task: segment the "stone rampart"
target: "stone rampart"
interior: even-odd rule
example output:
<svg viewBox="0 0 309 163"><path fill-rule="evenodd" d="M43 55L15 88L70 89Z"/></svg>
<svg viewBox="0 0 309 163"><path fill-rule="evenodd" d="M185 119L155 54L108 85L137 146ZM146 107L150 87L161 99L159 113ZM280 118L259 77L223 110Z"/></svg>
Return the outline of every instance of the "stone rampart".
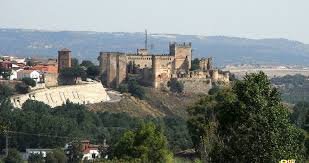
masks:
<svg viewBox="0 0 309 163"><path fill-rule="evenodd" d="M107 94L105 89L101 83L96 82L94 83L85 84L79 85L65 86L55 87L47 89L48 88L32 92L22 95L18 95L11 97L11 101L14 107L21 108L22 104L29 99L43 102L53 107L59 106L63 104L68 100L74 103L85 104L97 103L102 102L109 101L110 99L108 95Z"/></svg>
<svg viewBox="0 0 309 163"><path fill-rule="evenodd" d="M184 90L182 90L186 93L200 93L207 94L210 89L212 88L212 84L211 79L202 79L184 78L179 78L176 80L184 84Z"/></svg>

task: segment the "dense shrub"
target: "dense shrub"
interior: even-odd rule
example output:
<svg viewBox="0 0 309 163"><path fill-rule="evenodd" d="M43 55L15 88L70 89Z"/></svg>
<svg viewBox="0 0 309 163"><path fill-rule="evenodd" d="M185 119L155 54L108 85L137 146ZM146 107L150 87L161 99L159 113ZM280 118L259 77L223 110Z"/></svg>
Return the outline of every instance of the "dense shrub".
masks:
<svg viewBox="0 0 309 163"><path fill-rule="evenodd" d="M13 93L13 89L7 85L3 84L0 84L0 99L8 97L12 95Z"/></svg>
<svg viewBox="0 0 309 163"><path fill-rule="evenodd" d="M183 83L180 82L175 79L171 79L168 83L168 87L170 87L170 91L176 93L182 93L184 89L184 87Z"/></svg>
<svg viewBox="0 0 309 163"><path fill-rule="evenodd" d="M117 158L128 159L128 160L133 159L139 159L143 162L172 162L172 153L168 150L166 137L163 134L162 130L156 126L152 123L147 123L149 124L144 124L134 131L128 131L124 133L124 134L120 139L118 143L117 143L113 152L113 156Z"/></svg>
<svg viewBox="0 0 309 163"><path fill-rule="evenodd" d="M93 78L93 79L98 76L100 71L98 66L91 66L87 68L86 72L88 77Z"/></svg>
<svg viewBox="0 0 309 163"><path fill-rule="evenodd" d="M9 149L8 154L8 155L5 159L4 157L4 162L7 163L23 163L22 157L21 156L19 152L17 151L19 150L13 149Z"/></svg>
<svg viewBox="0 0 309 163"><path fill-rule="evenodd" d="M79 65L84 67L86 68L90 68L89 67L95 66L91 61L87 60L83 60L81 64Z"/></svg>
<svg viewBox="0 0 309 163"><path fill-rule="evenodd" d="M49 106L41 102L29 100L22 105L22 109L10 110L12 109L7 110L8 106L1 105L0 108L0 119L3 124L10 124L9 128L13 131L16 131L35 134L43 133L47 135L56 136L72 137L72 139L65 139L56 137L43 137L32 135L11 135L10 141L18 150L22 151L29 147L38 148L62 148L67 143L73 140L73 138L83 138L93 140L98 144L103 144L105 139L110 146L119 141L120 137L125 131L129 129L133 130L139 126L140 122L152 122L161 126L168 140L169 148L173 151L178 151L190 148L192 144L186 126L185 120L176 117L162 118L142 118L132 117L125 113L119 113L117 114L105 112L90 112L85 106L68 102L68 103L53 109ZM5 141L0 141L0 147L5 148ZM0 140L4 140L4 136L0 134ZM6 108L2 110L2 106Z"/></svg>
<svg viewBox="0 0 309 163"><path fill-rule="evenodd" d="M136 80L129 80L128 85L128 89L129 93L130 93L134 96L139 98L140 99L144 99L145 97L145 93L144 89L140 86Z"/></svg>
<svg viewBox="0 0 309 163"><path fill-rule="evenodd" d="M15 88L18 93L24 94L29 93L30 88L29 87L29 86L24 83L19 83L15 85Z"/></svg>
<svg viewBox="0 0 309 163"><path fill-rule="evenodd" d="M34 87L36 86L36 81L34 79L27 77L22 79L23 83L24 83L29 86Z"/></svg>
<svg viewBox="0 0 309 163"><path fill-rule="evenodd" d="M120 92L123 93L127 93L128 91L128 85L124 84L120 84L118 88L116 89Z"/></svg>

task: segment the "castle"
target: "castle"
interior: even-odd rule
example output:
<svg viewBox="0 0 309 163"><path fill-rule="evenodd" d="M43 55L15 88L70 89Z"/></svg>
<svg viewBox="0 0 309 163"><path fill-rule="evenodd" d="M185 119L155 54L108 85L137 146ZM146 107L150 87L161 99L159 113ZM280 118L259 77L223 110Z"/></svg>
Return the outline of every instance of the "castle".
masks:
<svg viewBox="0 0 309 163"><path fill-rule="evenodd" d="M229 83L229 74L226 72L221 72L213 67L212 58L203 58L199 60L199 69L191 71L192 51L192 47L191 43L169 43L169 54L149 54L148 49L138 49L136 53L106 52L101 52L98 58L100 65L100 75L102 75L102 81L107 87L116 88L121 84L125 83L129 74L138 74L142 77L140 81L145 85L148 85L157 88L164 88L171 79L175 79L183 83L185 92L204 92L209 90L213 83L220 83L224 84Z"/></svg>

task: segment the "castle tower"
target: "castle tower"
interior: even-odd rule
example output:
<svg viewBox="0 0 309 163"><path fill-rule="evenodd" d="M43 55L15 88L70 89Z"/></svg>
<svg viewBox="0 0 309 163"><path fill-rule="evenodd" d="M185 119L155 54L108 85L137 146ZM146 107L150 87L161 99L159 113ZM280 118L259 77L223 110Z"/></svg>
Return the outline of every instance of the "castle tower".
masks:
<svg viewBox="0 0 309 163"><path fill-rule="evenodd" d="M170 51L170 55L175 57L173 69L174 69L174 73L179 73L177 72L183 71L187 72L191 69L192 51L191 43L185 43L181 44L175 43L173 43L169 45Z"/></svg>
<svg viewBox="0 0 309 163"><path fill-rule="evenodd" d="M99 75L102 75L106 73L107 58L107 53L105 52L100 52L99 57L97 59L99 62Z"/></svg>
<svg viewBox="0 0 309 163"><path fill-rule="evenodd" d="M121 85L119 84L123 84L127 77L127 59L125 55L124 54L120 54L116 56L116 69L117 67L116 76L116 88L117 88Z"/></svg>
<svg viewBox="0 0 309 163"><path fill-rule="evenodd" d="M156 58L157 57L153 55L152 58L152 62L153 78L153 84L152 84L154 88L158 88L159 87L160 79L160 61Z"/></svg>
<svg viewBox="0 0 309 163"><path fill-rule="evenodd" d="M200 70L205 71L207 71L208 70L209 60L208 58L201 58L199 62L199 64Z"/></svg>
<svg viewBox="0 0 309 163"><path fill-rule="evenodd" d="M212 57L208 58L207 70L208 69L209 70L213 69L213 64Z"/></svg>
<svg viewBox="0 0 309 163"><path fill-rule="evenodd" d="M65 48L63 50L62 48L59 52L58 50L58 74L61 70L61 69L69 67L71 67L71 51L69 49Z"/></svg>
<svg viewBox="0 0 309 163"><path fill-rule="evenodd" d="M219 73L217 69L213 69L215 70L212 70L212 75L211 76L213 81L216 82L218 81L219 77Z"/></svg>
<svg viewBox="0 0 309 163"><path fill-rule="evenodd" d="M118 88L120 84L121 84L126 80L127 76L127 59L124 53L114 52L100 52L100 57L99 55L98 59L100 62L100 73L102 76L102 81L107 87L112 88Z"/></svg>

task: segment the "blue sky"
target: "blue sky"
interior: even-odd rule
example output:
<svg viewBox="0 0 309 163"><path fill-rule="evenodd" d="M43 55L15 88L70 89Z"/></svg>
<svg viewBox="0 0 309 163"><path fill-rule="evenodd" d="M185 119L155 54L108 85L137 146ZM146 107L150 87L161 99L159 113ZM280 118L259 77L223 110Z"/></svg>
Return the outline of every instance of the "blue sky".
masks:
<svg viewBox="0 0 309 163"><path fill-rule="evenodd" d="M145 28L154 33L196 34L209 36L216 35L221 35L254 38L285 38L309 43L309 0L0 0L0 27L27 28L54 30L75 30L90 31L113 32L143 32Z"/></svg>

